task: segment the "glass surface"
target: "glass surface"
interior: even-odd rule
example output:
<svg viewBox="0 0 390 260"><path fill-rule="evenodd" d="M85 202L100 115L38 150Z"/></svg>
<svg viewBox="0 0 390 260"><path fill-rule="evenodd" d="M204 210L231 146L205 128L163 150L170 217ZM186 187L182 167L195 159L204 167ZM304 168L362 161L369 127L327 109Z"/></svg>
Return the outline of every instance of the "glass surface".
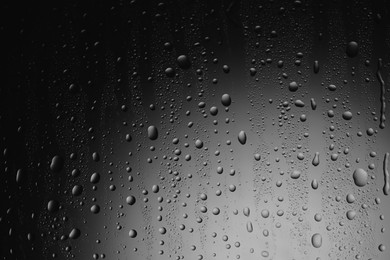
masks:
<svg viewBox="0 0 390 260"><path fill-rule="evenodd" d="M0 166L1 170L0 259L176 259L309 260L363 259L390 260L390 237L389 156L390 150L389 111L390 101L390 5L385 1L257 1L223 0L192 1L164 0L159 1L129 0L128 1L2 2L0 28L4 79L0 85Z"/></svg>

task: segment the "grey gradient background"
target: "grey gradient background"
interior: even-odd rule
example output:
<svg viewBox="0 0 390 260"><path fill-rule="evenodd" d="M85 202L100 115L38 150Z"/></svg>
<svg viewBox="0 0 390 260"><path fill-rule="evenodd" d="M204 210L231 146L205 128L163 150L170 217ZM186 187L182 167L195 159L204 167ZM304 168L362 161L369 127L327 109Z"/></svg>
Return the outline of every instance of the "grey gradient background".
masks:
<svg viewBox="0 0 390 260"><path fill-rule="evenodd" d="M1 259L95 259L144 259L389 259L389 229L390 199L383 194L383 159L390 145L389 127L379 128L380 106L380 85L376 75L378 58L383 60L382 76L386 84L386 97L390 96L388 79L390 54L389 8L384 1L133 1L110 3L100 1L75 2L64 4L3 2L1 28L4 41L3 56L5 79L0 88L0 116L2 181L0 223ZM368 184L360 188L353 183L352 173L357 168L364 168L369 174ZM50 171L51 158L56 155L65 159L61 172ZM359 50L357 57L346 57L346 44L351 41L358 42ZM191 59L191 69L181 69L175 61L182 53ZM147 139L147 127L156 125L160 134L157 140ZM312 247L311 236L319 232L324 240L320 248ZM57 200L62 207L53 214L46 209L49 200ZM226 111L220 97L226 93L232 97L232 103ZM80 229L82 235L76 239L65 238L74 227ZM82 194L76 197L70 192L75 184L84 186ZM246 131L247 141L245 145L240 144L237 137L240 131ZM289 92L288 85L293 80L300 85L296 92ZM320 164L315 167L311 163L316 151L320 153ZM101 174L98 184L89 183L93 172ZM358 212L354 220L347 220L346 212L352 209ZM295 168L302 172L299 179L291 179L290 174ZM173 67L177 74L172 78L166 76L164 70ZM130 206L125 202L128 195L136 196L136 203ZM348 121L342 118L343 111L351 111L354 117ZM348 193L354 194L356 201L350 204L345 201ZM316 75L312 69L315 60L319 61L320 71ZM89 209L96 203L101 211L94 215ZM23 173L21 182L16 182L16 173L20 168ZM317 110L310 109L310 98L316 99ZM205 143L201 149L194 147L197 138ZM301 108L293 104L298 98L306 104ZM138 231L135 238L128 237L130 228ZM75 167L81 171L77 178L70 174ZM262 218L261 211L268 208L270 217ZM209 114L212 106L219 108L216 116ZM314 178L320 186L315 190L310 186ZM247 232L247 221L253 223L253 232ZM95 151L101 159L97 163L91 158ZM372 137L365 133L369 127L376 131ZM249 217L242 214L245 207L251 208ZM313 220L316 213L323 215L320 222ZM337 86L336 92L328 90L329 83ZM159 193L152 192L152 185L159 185ZM221 210L217 216L211 212L216 206ZM335 117L327 117L328 110L334 110ZM222 72L225 64L229 66L230 73ZM299 119L303 113L308 118L304 123ZM333 153L339 154L336 161L330 160ZM377 247L381 244L387 247L382 253ZM165 235L158 232L161 227L167 228ZM255 76L250 75L250 68L256 68ZM255 153L262 155L258 162L254 158ZM223 167L223 174L216 173L219 166ZM229 190L230 184L236 186L234 193ZM201 193L207 194L207 200L201 200ZM131 134L131 142L126 141L126 134ZM205 102L205 108L199 108L199 102ZM201 212L202 205L208 208L206 213ZM163 47L169 41L173 48ZM303 152L303 161L296 157ZM75 91L68 89L74 83Z"/></svg>

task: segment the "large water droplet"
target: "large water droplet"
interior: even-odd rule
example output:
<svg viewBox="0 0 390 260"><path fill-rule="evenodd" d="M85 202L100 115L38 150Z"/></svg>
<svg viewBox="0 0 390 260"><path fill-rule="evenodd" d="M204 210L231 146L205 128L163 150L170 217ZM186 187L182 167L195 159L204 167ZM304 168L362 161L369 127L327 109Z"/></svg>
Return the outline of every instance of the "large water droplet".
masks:
<svg viewBox="0 0 390 260"><path fill-rule="evenodd" d="M158 131L156 126L152 125L150 126L149 126L147 131L148 135L148 138L151 140L156 140L158 137Z"/></svg>
<svg viewBox="0 0 390 260"><path fill-rule="evenodd" d="M230 106L231 102L231 98L229 94L223 94L221 99L221 103L225 106Z"/></svg>
<svg viewBox="0 0 390 260"><path fill-rule="evenodd" d="M368 175L366 171L360 168L358 168L354 171L353 175L353 179L356 186L362 187L366 185L368 180Z"/></svg>
<svg viewBox="0 0 390 260"><path fill-rule="evenodd" d="M245 144L247 139L246 134L244 131L240 131L238 135L238 139L241 144L243 145Z"/></svg>
<svg viewBox="0 0 390 260"><path fill-rule="evenodd" d="M322 246L322 238L321 234L317 233L316 233L312 236L311 240L313 247L318 248Z"/></svg>

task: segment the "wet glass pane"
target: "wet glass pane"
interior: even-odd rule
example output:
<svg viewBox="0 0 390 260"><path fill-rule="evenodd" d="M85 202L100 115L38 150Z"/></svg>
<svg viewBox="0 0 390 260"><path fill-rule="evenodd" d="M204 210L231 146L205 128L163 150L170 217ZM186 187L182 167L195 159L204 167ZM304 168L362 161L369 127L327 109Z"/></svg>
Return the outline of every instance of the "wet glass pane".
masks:
<svg viewBox="0 0 390 260"><path fill-rule="evenodd" d="M0 259L195 259L317 260L332 259L390 259L390 187L389 172L390 134L388 122L390 91L390 4L385 1L278 1L210 0L206 1L172 0L127 0L129 1L2 2L0 28L2 43L3 80L0 86L1 181L0 242Z"/></svg>

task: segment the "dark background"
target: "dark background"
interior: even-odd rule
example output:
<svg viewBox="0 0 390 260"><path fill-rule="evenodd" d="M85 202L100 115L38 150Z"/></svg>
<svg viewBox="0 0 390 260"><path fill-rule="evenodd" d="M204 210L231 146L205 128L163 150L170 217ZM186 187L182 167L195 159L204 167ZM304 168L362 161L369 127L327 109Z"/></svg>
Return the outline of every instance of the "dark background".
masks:
<svg viewBox="0 0 390 260"><path fill-rule="evenodd" d="M138 1L1 2L0 25L3 81L0 86L1 179L0 252L1 259L227 259L389 259L389 198L383 194L385 153L389 151L390 137L388 127L380 128L381 106L381 86L377 76L378 59L382 59L381 75L385 83L385 98L389 96L390 27L389 6L386 1ZM356 168L366 169L369 177L367 186L358 187L353 182L352 174ZM358 44L357 56L347 56L347 46L352 40ZM147 130L150 125L156 125L159 134L157 140L149 140ZM323 239L321 248L312 247L311 236L319 232ZM50 168L52 158L57 155L64 164L57 171ZM176 59L185 54L192 65L183 69ZM220 101L224 93L231 95L232 103L227 110ZM237 139L239 131L246 131L247 141L243 146ZM51 199L61 207L53 213L47 209ZM72 228L80 229L80 238L68 238ZM82 193L76 197L71 191L76 184L82 186ZM311 165L315 152L320 153L320 165ZM355 210L357 214L353 221L346 218L347 210ZM301 170L300 179L290 179L291 171ZM288 91L290 82L298 82L297 92ZM91 184L91 174L100 173L100 181ZM127 205L126 198L131 195L137 199L135 205ZM353 204L346 201L347 194L354 194L356 200ZM352 111L352 120L344 120L341 114ZM293 105L297 98L305 103L304 108ZM316 99L316 111L310 108L310 98ZM253 233L246 230L247 221L253 222ZM99 205L100 211L95 214L90 210L93 205ZM201 150L195 147L197 139L204 141ZM314 61L319 61L319 73L313 71ZM260 215L265 208L271 215L267 219ZM320 187L315 190L310 186L315 178ZM212 105L218 108L217 116L209 112ZM242 214L245 207L251 208L249 217ZM131 229L138 231L135 238L128 237ZM323 215L320 222L313 220L316 213ZM259 162L253 158L256 152L262 156ZM157 194L152 191L153 185L160 186ZM212 214L215 207L221 209L218 215ZM336 91L328 90L330 84L336 85ZM173 68L173 76L166 72L166 68ZM334 110L334 117L328 117L328 110ZM369 127L375 131L373 135L366 134ZM165 235L158 232L162 226L166 229ZM201 193L207 194L207 200L201 200ZM99 153L99 160L93 158L92 153ZM230 184L236 186L235 192L229 190ZM337 160L331 160L332 154L338 154ZM72 172L75 168L80 172L76 177ZM379 251L380 244L388 249ZM307 121L299 119L303 113ZM217 167L224 167L220 175Z"/></svg>

